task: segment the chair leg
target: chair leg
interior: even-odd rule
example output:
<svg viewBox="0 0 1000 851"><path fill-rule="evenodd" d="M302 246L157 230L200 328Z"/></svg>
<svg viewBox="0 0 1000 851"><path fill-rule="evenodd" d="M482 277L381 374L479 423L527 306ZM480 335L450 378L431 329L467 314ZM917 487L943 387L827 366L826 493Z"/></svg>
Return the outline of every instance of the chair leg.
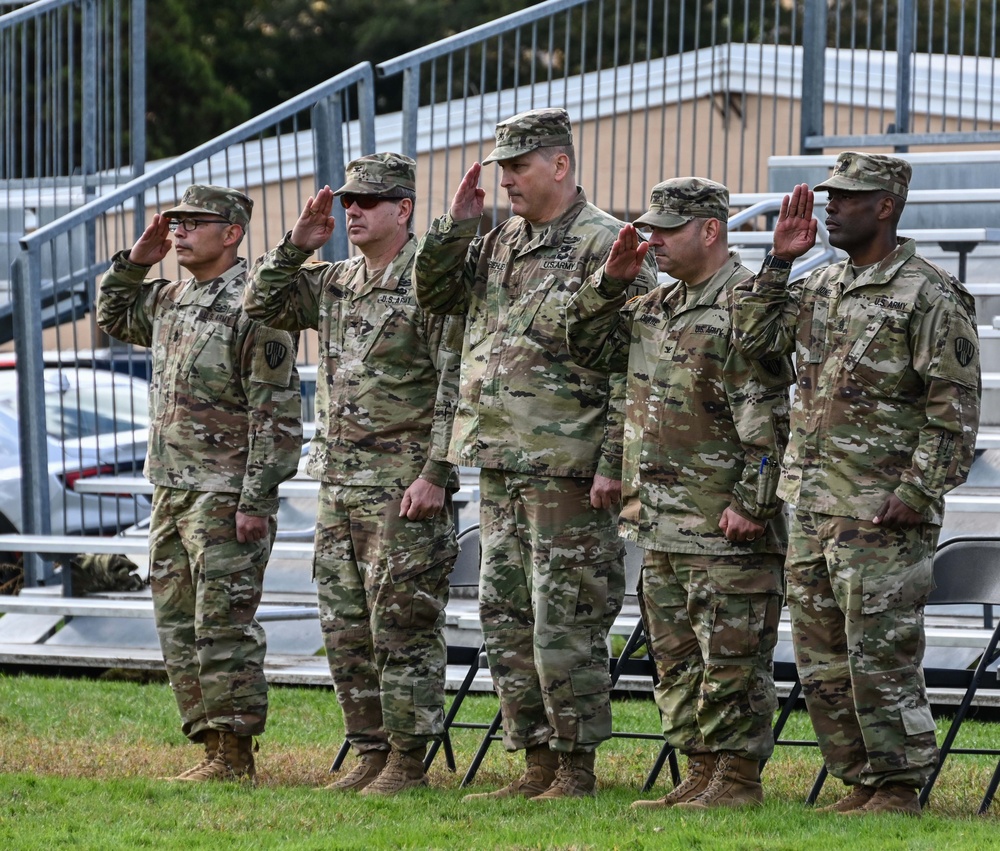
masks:
<svg viewBox="0 0 1000 851"><path fill-rule="evenodd" d="M497 732L502 722L502 716L500 711L498 710L471 763L459 787L466 787L473 781L484 758L492 742L498 740Z"/></svg>
<svg viewBox="0 0 1000 851"><path fill-rule="evenodd" d="M999 761L994 772L978 811L978 815L983 815L987 812L993 801L995 795L1000 785L1000 763Z"/></svg>
<svg viewBox="0 0 1000 851"><path fill-rule="evenodd" d="M807 798L806 803L811 805L815 803L821 791L828 773L825 763L821 768Z"/></svg>
<svg viewBox="0 0 1000 851"><path fill-rule="evenodd" d="M342 744L330 769L330 773L334 773L340 769L351 747L346 739Z"/></svg>
<svg viewBox="0 0 1000 851"><path fill-rule="evenodd" d="M662 770L664 763L669 762L671 775L675 785L680 782L679 777L679 769L677 763L676 753L673 747L667 742L663 742L657 757L646 779L642 788L643 793L648 792L655 784Z"/></svg>

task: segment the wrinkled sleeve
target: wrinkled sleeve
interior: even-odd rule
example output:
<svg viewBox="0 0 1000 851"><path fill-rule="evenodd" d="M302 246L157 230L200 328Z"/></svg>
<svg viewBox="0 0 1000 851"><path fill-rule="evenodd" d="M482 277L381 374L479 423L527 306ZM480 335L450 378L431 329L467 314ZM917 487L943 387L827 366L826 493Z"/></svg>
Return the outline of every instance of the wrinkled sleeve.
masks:
<svg viewBox="0 0 1000 851"><path fill-rule="evenodd" d="M620 481L622 476L626 397L628 374L628 351L629 337L626 336L622 347L612 363L608 363L609 377L609 398L605 422L605 431L596 473ZM647 253L642 269L634 282L628 285L628 291L641 295L650 292L656 285L656 267L651 253Z"/></svg>
<svg viewBox="0 0 1000 851"><path fill-rule="evenodd" d="M734 343L747 358L754 359L790 354L794 351L797 329L800 298L804 280L788 283L789 271L765 268L754 278L736 285L733 317Z"/></svg>
<svg viewBox="0 0 1000 851"><path fill-rule="evenodd" d="M258 258L248 277L248 284L244 291L243 304L247 315L271 327L293 332L317 327L324 274L329 267L326 263L303 264L311 253L300 250L290 242L290 232L277 247Z"/></svg>
<svg viewBox="0 0 1000 851"><path fill-rule="evenodd" d="M567 305L566 326L567 345L574 360L588 367L624 371L627 367L628 349L631 333L631 311L623 311L630 282L609 277L603 266L588 279Z"/></svg>
<svg viewBox="0 0 1000 851"><path fill-rule="evenodd" d="M277 485L296 474L302 446L301 404L299 378L295 365L296 353L295 340L289 332L268 327L243 317L240 329L240 368L244 391L247 398L249 430L248 438L249 452L246 471L240 496L239 510L248 515L267 516L276 513L278 506Z"/></svg>
<svg viewBox="0 0 1000 851"><path fill-rule="evenodd" d="M459 391L459 379L464 332L464 316L430 316L425 319L429 350L438 376L438 382L433 415L429 455L419 476L434 484L443 487L452 482L453 466L447 459Z"/></svg>
<svg viewBox="0 0 1000 851"><path fill-rule="evenodd" d="M147 281L143 280L150 267L135 264L128 260L128 251L122 251L114 255L112 266L102 279L97 301L96 316L97 323L101 330L118 340L144 347L151 347L156 300L161 286L167 282L162 279Z"/></svg>
<svg viewBox="0 0 1000 851"><path fill-rule="evenodd" d="M912 323L910 343L914 369L925 379L925 418L911 464L895 491L896 496L913 510L921 512L967 478L974 455L979 422L981 393L980 346L974 317L953 300L939 299L928 312Z"/></svg>
<svg viewBox="0 0 1000 851"><path fill-rule="evenodd" d="M777 356L760 361L749 361L736 348L731 348L724 373L725 389L738 438L743 451L744 463L740 479L734 488L731 509L744 517L761 523L773 517L779 512L781 504L776 495L781 461L789 438L789 387L793 380L791 360L789 356Z"/></svg>
<svg viewBox="0 0 1000 851"><path fill-rule="evenodd" d="M480 218L454 221L448 213L434 221L429 229L419 242L416 253L413 276L416 299L421 308L432 314L465 315L468 311L481 242L476 236Z"/></svg>

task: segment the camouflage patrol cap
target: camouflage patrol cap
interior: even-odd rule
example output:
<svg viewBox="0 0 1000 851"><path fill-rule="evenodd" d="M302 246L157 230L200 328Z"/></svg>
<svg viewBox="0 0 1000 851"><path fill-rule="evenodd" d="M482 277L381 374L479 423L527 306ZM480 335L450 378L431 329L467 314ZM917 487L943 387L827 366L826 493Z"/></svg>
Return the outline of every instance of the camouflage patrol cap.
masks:
<svg viewBox="0 0 1000 851"><path fill-rule="evenodd" d="M903 159L881 154L870 154L847 151L839 155L832 174L828 179L814 187L814 191L834 189L850 191L871 191L884 190L896 195L905 200L912 171L911 165Z"/></svg>
<svg viewBox="0 0 1000 851"><path fill-rule="evenodd" d="M725 185L700 177L685 177L666 180L654 186L650 193L649 210L633 222L637 225L670 229L682 226L696 218L705 219L715 218L727 223L729 214L729 191Z"/></svg>
<svg viewBox="0 0 1000 851"><path fill-rule="evenodd" d="M401 197L401 190L415 191L415 161L401 154L390 152L383 152L361 157L350 162L345 170L345 184L333 194L337 196L347 193L370 195L383 195L389 197Z"/></svg>
<svg viewBox="0 0 1000 851"><path fill-rule="evenodd" d="M496 146L493 152L483 160L483 164L491 162L511 159L543 147L569 146L573 144L571 123L568 112L561 108L545 108L522 112L497 124L496 129Z"/></svg>
<svg viewBox="0 0 1000 851"><path fill-rule="evenodd" d="M163 217L178 218L198 213L204 213L221 216L231 223L240 225L245 231L251 219L253 201L243 193L231 188L212 185L192 185L185 190L180 204L162 212Z"/></svg>

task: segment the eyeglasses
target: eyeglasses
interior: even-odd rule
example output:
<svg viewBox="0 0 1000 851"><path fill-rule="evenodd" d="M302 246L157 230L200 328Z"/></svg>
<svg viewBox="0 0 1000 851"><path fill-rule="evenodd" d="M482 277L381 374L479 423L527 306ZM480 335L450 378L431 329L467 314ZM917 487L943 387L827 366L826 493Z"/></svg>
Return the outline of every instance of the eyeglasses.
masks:
<svg viewBox="0 0 1000 851"><path fill-rule="evenodd" d="M176 232L179 228L183 228L187 232L193 232L201 225L208 225L212 224L219 225L228 225L233 224L227 220L205 220L190 218L182 218L178 219L170 219L168 227L171 232Z"/></svg>
<svg viewBox="0 0 1000 851"><path fill-rule="evenodd" d="M364 210L369 210L374 208L380 203L384 201L398 201L403 199L382 195L354 194L346 193L340 196L341 203L344 209L348 209L354 204Z"/></svg>

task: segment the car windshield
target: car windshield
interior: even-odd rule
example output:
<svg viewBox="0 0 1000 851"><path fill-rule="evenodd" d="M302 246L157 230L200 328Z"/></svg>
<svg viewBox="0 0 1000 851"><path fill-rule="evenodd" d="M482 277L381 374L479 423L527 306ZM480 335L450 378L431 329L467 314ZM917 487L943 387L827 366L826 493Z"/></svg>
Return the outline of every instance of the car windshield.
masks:
<svg viewBox="0 0 1000 851"><path fill-rule="evenodd" d="M78 385L73 383L61 392L46 392L46 433L58 440L65 441L105 434L125 432L148 427L149 423L146 387L124 382L106 383L102 381L90 382L85 379Z"/></svg>

